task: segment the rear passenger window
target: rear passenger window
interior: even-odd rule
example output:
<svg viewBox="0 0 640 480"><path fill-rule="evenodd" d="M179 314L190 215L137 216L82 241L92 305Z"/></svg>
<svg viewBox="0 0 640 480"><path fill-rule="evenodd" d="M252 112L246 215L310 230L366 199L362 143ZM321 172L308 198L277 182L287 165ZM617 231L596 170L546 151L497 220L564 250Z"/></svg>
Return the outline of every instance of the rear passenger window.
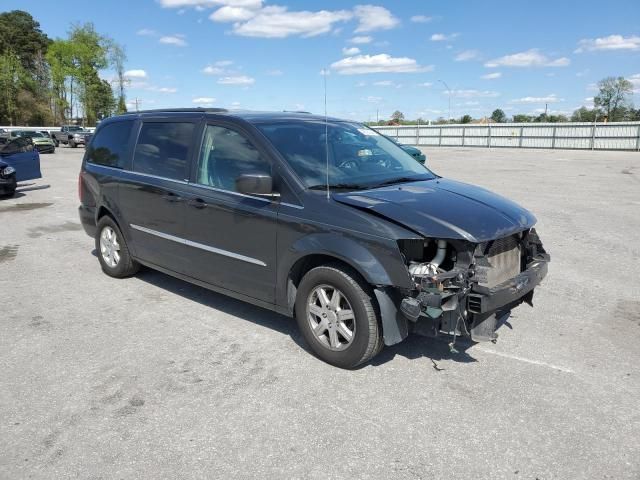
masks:
<svg viewBox="0 0 640 480"><path fill-rule="evenodd" d="M176 180L185 180L187 176L187 166L189 150L192 140L194 129L194 123L162 123L152 122L143 124L140 132L135 150L133 165L133 171Z"/></svg>
<svg viewBox="0 0 640 480"><path fill-rule="evenodd" d="M133 127L133 121L120 121L106 125L98 130L87 152L87 161L95 164L119 168L123 168L126 161L125 157L131 131Z"/></svg>

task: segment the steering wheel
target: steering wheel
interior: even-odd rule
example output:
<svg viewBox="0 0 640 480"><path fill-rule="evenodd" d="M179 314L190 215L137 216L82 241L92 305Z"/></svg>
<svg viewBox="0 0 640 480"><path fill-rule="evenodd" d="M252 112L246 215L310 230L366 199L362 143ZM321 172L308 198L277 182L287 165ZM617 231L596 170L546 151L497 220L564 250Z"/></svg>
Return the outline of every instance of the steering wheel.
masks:
<svg viewBox="0 0 640 480"><path fill-rule="evenodd" d="M357 161L353 160L346 160L338 164L338 168L345 169L359 169L359 166Z"/></svg>

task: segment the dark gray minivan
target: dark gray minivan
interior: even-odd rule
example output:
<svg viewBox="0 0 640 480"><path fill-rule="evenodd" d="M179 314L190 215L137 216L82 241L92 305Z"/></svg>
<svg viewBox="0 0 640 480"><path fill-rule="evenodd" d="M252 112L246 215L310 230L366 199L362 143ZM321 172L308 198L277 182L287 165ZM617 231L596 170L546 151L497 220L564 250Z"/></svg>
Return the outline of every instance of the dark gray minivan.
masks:
<svg viewBox="0 0 640 480"><path fill-rule="evenodd" d="M534 289L546 275L549 258L534 228L535 217L517 204L483 189L437 176L388 139L362 124L301 113L228 112L221 109L175 109L126 114L102 121L86 150L79 179L80 217L86 233L93 237L103 271L114 278L134 275L140 264L295 318L307 344L322 360L349 369L373 358L384 346L399 343L412 331L429 334L464 335L476 341L495 340L495 330L513 308L524 302L531 304Z"/></svg>

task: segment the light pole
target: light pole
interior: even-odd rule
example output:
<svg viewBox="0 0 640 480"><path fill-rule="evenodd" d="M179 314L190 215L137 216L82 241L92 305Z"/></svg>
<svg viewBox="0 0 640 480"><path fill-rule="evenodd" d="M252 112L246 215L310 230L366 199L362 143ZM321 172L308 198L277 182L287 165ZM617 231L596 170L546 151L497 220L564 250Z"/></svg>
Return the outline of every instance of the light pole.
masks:
<svg viewBox="0 0 640 480"><path fill-rule="evenodd" d="M444 85L448 92L449 99L448 100L448 120L451 121L451 90L447 84L442 80L437 80Z"/></svg>

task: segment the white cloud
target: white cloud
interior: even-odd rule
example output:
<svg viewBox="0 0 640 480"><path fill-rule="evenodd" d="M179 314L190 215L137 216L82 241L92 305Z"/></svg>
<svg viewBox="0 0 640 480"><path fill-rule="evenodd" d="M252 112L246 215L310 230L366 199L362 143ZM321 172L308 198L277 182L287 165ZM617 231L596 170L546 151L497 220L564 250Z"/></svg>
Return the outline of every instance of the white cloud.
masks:
<svg viewBox="0 0 640 480"><path fill-rule="evenodd" d="M233 33L243 36L267 38L284 38L291 36L311 37L330 32L335 24L351 19L354 15L349 11L344 10L334 11L323 10L314 12L310 11L288 11L287 7L274 5L265 7L256 11L254 15L246 21L238 21L233 24Z"/></svg>
<svg viewBox="0 0 640 480"><path fill-rule="evenodd" d="M266 74L270 76L280 76L284 74L284 72L278 69L273 69L266 72Z"/></svg>
<svg viewBox="0 0 640 480"><path fill-rule="evenodd" d="M230 60L220 60L222 61L217 61L212 64L207 65L202 71L204 73L208 75L214 75L218 76L233 73L224 67L232 66L234 62Z"/></svg>
<svg viewBox="0 0 640 480"><path fill-rule="evenodd" d="M410 18L411 23L412 22L417 23L427 23L432 22L433 18L428 16L422 15L415 15Z"/></svg>
<svg viewBox="0 0 640 480"><path fill-rule="evenodd" d="M400 21L392 15L390 11L383 7L371 5L357 5L354 9L354 13L359 22L358 26L355 30L355 33L361 33L370 32L378 30L386 30L391 29L399 25Z"/></svg>
<svg viewBox="0 0 640 480"><path fill-rule="evenodd" d="M219 22L239 22L248 20L256 15L256 11L249 8L229 6L228 5L220 8L211 14L209 17L212 21Z"/></svg>
<svg viewBox="0 0 640 480"><path fill-rule="evenodd" d="M377 55L359 55L345 58L333 63L330 67L339 73L344 75L374 73L386 73L390 72L403 73L419 72L432 70L434 66L420 66L414 59L406 57L392 57L387 54L379 54Z"/></svg>
<svg viewBox="0 0 640 480"><path fill-rule="evenodd" d="M349 56L356 55L360 53L360 49L356 47L349 47L347 48L343 48L342 51L343 55Z"/></svg>
<svg viewBox="0 0 640 480"><path fill-rule="evenodd" d="M225 73L225 69L223 68L212 65L208 65L201 71L204 73L210 75L222 75Z"/></svg>
<svg viewBox="0 0 640 480"><path fill-rule="evenodd" d="M363 100L369 103L379 103L383 100L382 97L374 96L369 96L362 99Z"/></svg>
<svg viewBox="0 0 640 480"><path fill-rule="evenodd" d="M251 77L244 75L239 76L229 76L220 78L217 83L224 85L241 85L246 86L251 85L255 83L255 79Z"/></svg>
<svg viewBox="0 0 640 480"><path fill-rule="evenodd" d="M150 87L149 90L161 93L172 94L177 92L177 88L171 87Z"/></svg>
<svg viewBox="0 0 640 480"><path fill-rule="evenodd" d="M417 85L420 87L429 88L429 87L433 86L433 83L429 82L424 82Z"/></svg>
<svg viewBox="0 0 640 480"><path fill-rule="evenodd" d="M598 51L621 50L627 50L636 51L640 50L640 36L634 36L625 37L621 35L610 35L610 36L592 39L586 39L580 40L578 49L574 53L581 53L587 51Z"/></svg>
<svg viewBox="0 0 640 480"><path fill-rule="evenodd" d="M159 40L160 43L170 45L181 47L185 47L188 45L183 35L169 35L167 36L162 36Z"/></svg>
<svg viewBox="0 0 640 480"><path fill-rule="evenodd" d="M431 36L431 41L450 41L458 37L459 33L446 34L440 33L436 33Z"/></svg>
<svg viewBox="0 0 640 480"><path fill-rule="evenodd" d="M488 80L497 79L502 77L502 73L500 72L494 72L492 73L486 74L481 76L482 79Z"/></svg>
<svg viewBox="0 0 640 480"><path fill-rule="evenodd" d="M139 69L133 69L124 72L124 76L129 79L133 78L140 79L147 78L147 74L145 70Z"/></svg>
<svg viewBox="0 0 640 480"><path fill-rule="evenodd" d="M198 98L193 98L192 103L202 105L209 105L213 104L216 100L215 98L211 97L196 97Z"/></svg>
<svg viewBox="0 0 640 480"><path fill-rule="evenodd" d="M158 0L162 7L171 8L194 7L199 10L221 6L229 6L251 8L260 8L262 5L262 0Z"/></svg>
<svg viewBox="0 0 640 480"><path fill-rule="evenodd" d="M137 31L136 34L140 36L153 36L157 35L157 32L156 31L151 29L144 28Z"/></svg>
<svg viewBox="0 0 640 480"><path fill-rule="evenodd" d="M359 88L367 86L367 83L361 81L356 84L356 87L360 87Z"/></svg>
<svg viewBox="0 0 640 480"><path fill-rule="evenodd" d="M550 94L543 97L535 97L529 96L511 100L510 103L526 104L539 103L557 103L565 100L561 98L558 98L556 94Z"/></svg>
<svg viewBox="0 0 640 480"><path fill-rule="evenodd" d="M459 53L455 56L454 60L459 62L462 61L467 61L474 60L478 59L480 55L478 51L474 50L467 50Z"/></svg>
<svg viewBox="0 0 640 480"><path fill-rule="evenodd" d="M384 86L382 87L391 86L395 86L395 83L389 80L385 80L383 81L377 81L372 83L372 85L377 86Z"/></svg>
<svg viewBox="0 0 640 480"><path fill-rule="evenodd" d="M365 44L369 43L373 41L373 38L370 36L356 36L350 39L350 43L357 44Z"/></svg>
<svg viewBox="0 0 640 480"><path fill-rule="evenodd" d="M537 49L529 49L531 50L508 55L491 60L484 64L486 67L493 68L501 66L510 67L562 67L570 65L570 61L567 57L562 57L554 59L549 58Z"/></svg>
<svg viewBox="0 0 640 480"><path fill-rule="evenodd" d="M627 79L633 84L634 88L634 93L640 93L640 73L631 76Z"/></svg>
<svg viewBox="0 0 640 480"><path fill-rule="evenodd" d="M594 100L594 97L588 97L583 100L586 102L590 102L591 104Z"/></svg>
<svg viewBox="0 0 640 480"><path fill-rule="evenodd" d="M463 89L459 90L452 90L451 95L458 98L494 98L500 96L500 93L493 91L489 91L487 90L483 91L472 89ZM448 94L449 91L443 90L442 94Z"/></svg>

